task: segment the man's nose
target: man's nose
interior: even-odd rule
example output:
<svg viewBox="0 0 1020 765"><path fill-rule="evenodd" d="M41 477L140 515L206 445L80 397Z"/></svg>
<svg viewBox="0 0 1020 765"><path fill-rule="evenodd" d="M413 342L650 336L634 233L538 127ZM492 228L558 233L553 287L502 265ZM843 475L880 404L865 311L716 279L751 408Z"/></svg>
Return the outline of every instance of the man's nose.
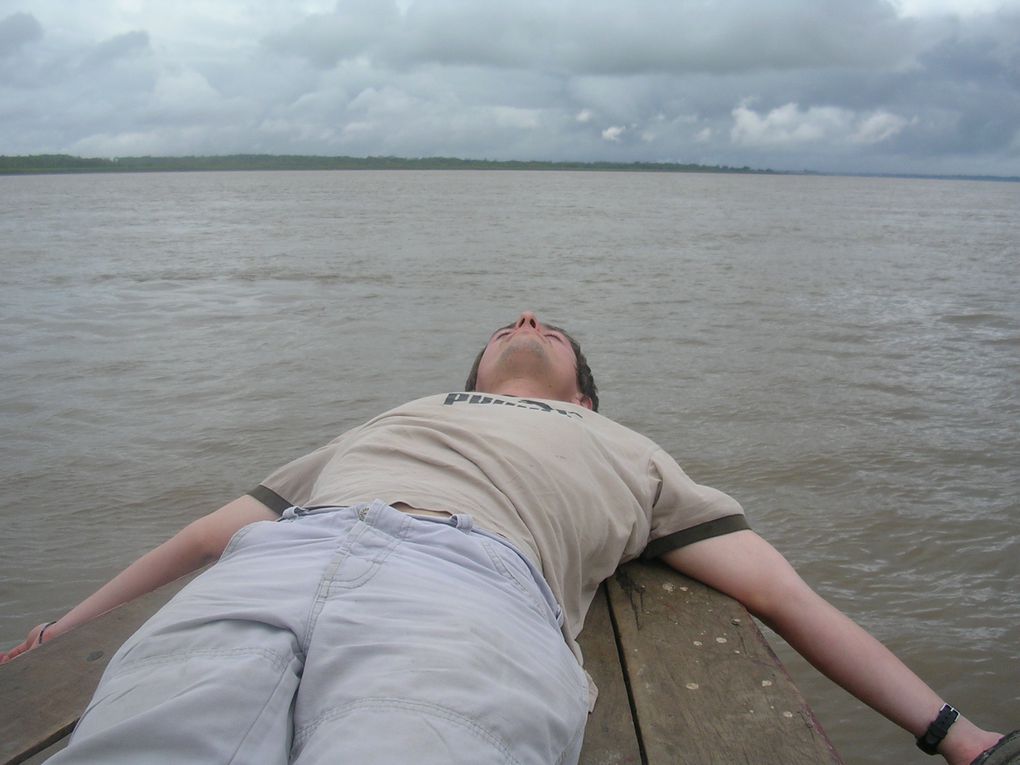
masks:
<svg viewBox="0 0 1020 765"><path fill-rule="evenodd" d="M529 326L537 330L540 325L535 314L531 311L524 311L518 319L515 326L519 329L523 327Z"/></svg>

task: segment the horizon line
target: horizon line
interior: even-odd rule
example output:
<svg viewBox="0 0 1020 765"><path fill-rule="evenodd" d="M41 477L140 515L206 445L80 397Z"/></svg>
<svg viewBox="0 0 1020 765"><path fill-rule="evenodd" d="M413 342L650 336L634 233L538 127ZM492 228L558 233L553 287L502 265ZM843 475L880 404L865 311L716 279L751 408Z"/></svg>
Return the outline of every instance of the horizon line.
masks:
<svg viewBox="0 0 1020 765"><path fill-rule="evenodd" d="M712 165L690 162L637 160L626 162L606 160L499 160L441 156L402 157L395 155L376 155L274 154L249 152L224 154L140 155L116 157L86 157L61 153L45 153L21 155L0 155L0 175L97 173L112 172L283 171L287 170L402 169L468 169L623 171L791 175L1020 182L1020 176L947 173L857 172L813 170L779 170L746 166ZM274 166L257 166L268 161Z"/></svg>

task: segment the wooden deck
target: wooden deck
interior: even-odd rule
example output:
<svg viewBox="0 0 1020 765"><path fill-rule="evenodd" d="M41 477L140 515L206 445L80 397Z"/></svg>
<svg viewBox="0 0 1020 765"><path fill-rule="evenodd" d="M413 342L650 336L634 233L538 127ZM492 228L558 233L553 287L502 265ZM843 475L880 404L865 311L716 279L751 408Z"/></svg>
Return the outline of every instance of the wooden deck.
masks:
<svg viewBox="0 0 1020 765"><path fill-rule="evenodd" d="M581 638L587 668L600 688L599 700L589 720L581 763L585 765L735 765L742 762L757 765L837 765L841 762L812 713L748 613L736 602L659 564L631 563L621 569L599 592ZM60 747L90 697L107 662L123 640L183 585L182 579L52 641L0 669L0 764L35 762Z"/></svg>

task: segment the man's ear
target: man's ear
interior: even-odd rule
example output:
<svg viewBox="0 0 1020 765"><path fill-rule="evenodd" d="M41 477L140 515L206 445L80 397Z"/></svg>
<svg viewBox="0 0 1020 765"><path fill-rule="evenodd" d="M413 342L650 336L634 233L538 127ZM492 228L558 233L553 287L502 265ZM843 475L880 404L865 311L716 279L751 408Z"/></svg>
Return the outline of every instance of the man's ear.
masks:
<svg viewBox="0 0 1020 765"><path fill-rule="evenodd" d="M592 411L593 407L591 398L586 395L580 395L577 401L578 404Z"/></svg>

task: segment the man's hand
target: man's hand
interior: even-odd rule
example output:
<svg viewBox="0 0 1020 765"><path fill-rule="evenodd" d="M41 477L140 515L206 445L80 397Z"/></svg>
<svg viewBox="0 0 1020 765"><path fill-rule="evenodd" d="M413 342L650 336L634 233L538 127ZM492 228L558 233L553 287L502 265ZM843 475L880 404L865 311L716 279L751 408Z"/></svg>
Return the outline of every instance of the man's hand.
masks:
<svg viewBox="0 0 1020 765"><path fill-rule="evenodd" d="M142 556L95 593L87 598L51 626L38 625L31 630L23 643L0 655L1 664L37 647L40 642L39 635L44 632L43 641L47 641L118 606L218 559L231 538L240 528L257 521L276 521L278 515L251 496L245 495L190 524L168 541Z"/></svg>
<svg viewBox="0 0 1020 765"><path fill-rule="evenodd" d="M939 753L943 756L950 765L970 765L980 754L996 745L1003 736L998 733L980 729L966 721L961 727L957 727L959 720L949 730L948 734L938 748Z"/></svg>
<svg viewBox="0 0 1020 765"><path fill-rule="evenodd" d="M5 663L24 653L32 650L50 639L54 636L48 629L54 622L48 622L39 624L30 630L24 642L12 648L4 653L0 653L0 664ZM45 636L42 635L45 630Z"/></svg>

